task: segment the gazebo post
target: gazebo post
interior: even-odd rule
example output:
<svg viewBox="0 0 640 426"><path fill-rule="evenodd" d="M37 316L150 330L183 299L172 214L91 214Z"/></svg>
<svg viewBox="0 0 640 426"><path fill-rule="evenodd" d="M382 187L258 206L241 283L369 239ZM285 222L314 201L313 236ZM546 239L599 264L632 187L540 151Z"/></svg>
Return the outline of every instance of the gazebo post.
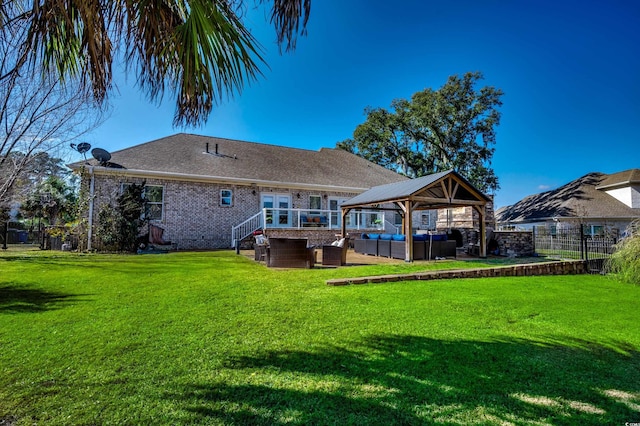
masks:
<svg viewBox="0 0 640 426"><path fill-rule="evenodd" d="M343 209L345 208L341 209L341 234L343 238L346 238L346 223L345 219L351 209L349 208Z"/></svg>
<svg viewBox="0 0 640 426"><path fill-rule="evenodd" d="M405 262L413 262L413 246L412 223L412 204L411 200L406 200L404 203L404 207L405 217L403 223L404 223L405 245Z"/></svg>
<svg viewBox="0 0 640 426"><path fill-rule="evenodd" d="M480 234L479 239L480 237L479 246L479 257L483 258L487 258L487 252L486 229L485 217L486 213L486 205L484 204L480 206L474 206L479 215L479 226Z"/></svg>

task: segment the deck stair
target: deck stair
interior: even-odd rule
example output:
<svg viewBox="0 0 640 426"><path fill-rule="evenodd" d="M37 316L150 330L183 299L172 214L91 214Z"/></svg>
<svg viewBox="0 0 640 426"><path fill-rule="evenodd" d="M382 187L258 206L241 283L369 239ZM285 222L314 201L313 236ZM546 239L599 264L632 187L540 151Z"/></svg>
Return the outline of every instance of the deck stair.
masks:
<svg viewBox="0 0 640 426"><path fill-rule="evenodd" d="M238 244L244 239L254 234L254 232L263 228L263 212L261 211L250 217L241 223L237 225L232 227L232 235L231 248L238 248Z"/></svg>

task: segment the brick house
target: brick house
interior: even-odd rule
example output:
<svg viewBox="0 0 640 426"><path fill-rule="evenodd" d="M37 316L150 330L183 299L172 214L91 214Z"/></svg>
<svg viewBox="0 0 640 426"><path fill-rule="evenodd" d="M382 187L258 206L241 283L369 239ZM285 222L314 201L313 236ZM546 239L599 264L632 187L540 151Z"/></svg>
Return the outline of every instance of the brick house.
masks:
<svg viewBox="0 0 640 426"><path fill-rule="evenodd" d="M278 231L304 235L316 243L332 241L340 224L340 203L372 187L407 179L403 176L343 150L326 148L315 151L190 134L180 133L111 153L111 158L101 163L95 159L73 163L69 167L81 176L83 188L89 195L87 214L89 226L87 247L92 249L93 233L100 209L112 204L125 184L145 182L147 202L147 214L151 221L164 229L164 238L177 244L178 249L205 249L228 248L257 228L272 232ZM393 227L393 216L377 217L363 213L350 219L350 225L359 229Z"/></svg>

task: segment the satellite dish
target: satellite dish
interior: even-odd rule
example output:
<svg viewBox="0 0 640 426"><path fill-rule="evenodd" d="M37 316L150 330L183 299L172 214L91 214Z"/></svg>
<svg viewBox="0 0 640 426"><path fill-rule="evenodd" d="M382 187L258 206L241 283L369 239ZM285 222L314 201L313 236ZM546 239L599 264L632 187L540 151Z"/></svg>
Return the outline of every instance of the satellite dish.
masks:
<svg viewBox="0 0 640 426"><path fill-rule="evenodd" d="M78 144L72 143L70 144L71 148L83 155L85 162L86 160L86 153L91 147L90 143L85 142L83 142Z"/></svg>
<svg viewBox="0 0 640 426"><path fill-rule="evenodd" d="M81 142L83 143L78 144L75 148L79 153L84 154L90 150L91 149L91 145L90 144L86 142Z"/></svg>
<svg viewBox="0 0 640 426"><path fill-rule="evenodd" d="M107 151L103 149L99 148L94 148L91 152L94 158L102 164L100 165L105 165L111 158L111 154Z"/></svg>

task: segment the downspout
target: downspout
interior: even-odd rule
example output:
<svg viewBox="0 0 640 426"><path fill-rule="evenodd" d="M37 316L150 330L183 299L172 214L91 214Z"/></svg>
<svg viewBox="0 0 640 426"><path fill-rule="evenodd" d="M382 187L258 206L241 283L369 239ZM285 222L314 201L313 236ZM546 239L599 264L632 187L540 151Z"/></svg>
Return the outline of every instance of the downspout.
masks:
<svg viewBox="0 0 640 426"><path fill-rule="evenodd" d="M94 179L93 166L89 166L89 173L91 177L90 184L89 204L88 223L87 246L88 251L92 250L92 234L93 222L94 200L94 185L95 187Z"/></svg>

